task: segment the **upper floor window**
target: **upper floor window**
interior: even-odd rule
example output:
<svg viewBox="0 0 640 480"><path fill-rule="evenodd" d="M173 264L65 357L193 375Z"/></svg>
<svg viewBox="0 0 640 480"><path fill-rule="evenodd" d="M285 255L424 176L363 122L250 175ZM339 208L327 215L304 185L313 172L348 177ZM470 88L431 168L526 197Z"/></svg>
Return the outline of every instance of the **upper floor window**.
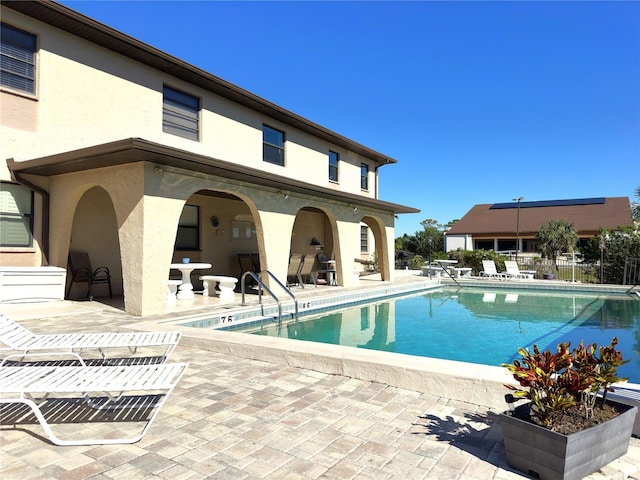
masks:
<svg viewBox="0 0 640 480"><path fill-rule="evenodd" d="M329 163L329 180L337 182L338 180L338 172L339 154L330 150L328 155Z"/></svg>
<svg viewBox="0 0 640 480"><path fill-rule="evenodd" d="M284 132L265 125L263 125L263 160L267 162L279 165L284 166Z"/></svg>
<svg viewBox="0 0 640 480"><path fill-rule="evenodd" d="M32 94L35 94L35 80L36 36L2 23L0 37L0 54L1 58L0 77L0 83L2 86Z"/></svg>
<svg viewBox="0 0 640 480"><path fill-rule="evenodd" d="M179 221L176 238L175 247L176 250L197 250L200 248L199 241L199 233L200 229L199 220L199 206L191 205L184 205Z"/></svg>
<svg viewBox="0 0 640 480"><path fill-rule="evenodd" d="M164 85L163 92L163 131L169 133L197 141L199 138L199 118L200 102L198 98Z"/></svg>
<svg viewBox="0 0 640 480"><path fill-rule="evenodd" d="M32 242L33 194L31 190L23 186L16 184L1 182L0 187L0 247L32 247Z"/></svg>
<svg viewBox="0 0 640 480"><path fill-rule="evenodd" d="M369 186L368 185L368 180L369 168L367 164L362 163L361 166L361 189L366 190L368 190Z"/></svg>

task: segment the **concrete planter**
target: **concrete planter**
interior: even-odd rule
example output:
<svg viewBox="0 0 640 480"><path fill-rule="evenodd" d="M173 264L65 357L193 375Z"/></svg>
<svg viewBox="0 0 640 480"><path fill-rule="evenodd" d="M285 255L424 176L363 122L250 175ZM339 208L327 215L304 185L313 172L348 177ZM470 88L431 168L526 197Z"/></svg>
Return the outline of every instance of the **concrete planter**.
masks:
<svg viewBox="0 0 640 480"><path fill-rule="evenodd" d="M637 412L637 407L610 401L606 402L617 407L622 414L604 423L570 435L559 434L517 417L528 414L529 403L516 407L516 416L500 414L500 418L507 458L509 465L535 478L546 480L578 480L598 470L627 452L635 417Z"/></svg>

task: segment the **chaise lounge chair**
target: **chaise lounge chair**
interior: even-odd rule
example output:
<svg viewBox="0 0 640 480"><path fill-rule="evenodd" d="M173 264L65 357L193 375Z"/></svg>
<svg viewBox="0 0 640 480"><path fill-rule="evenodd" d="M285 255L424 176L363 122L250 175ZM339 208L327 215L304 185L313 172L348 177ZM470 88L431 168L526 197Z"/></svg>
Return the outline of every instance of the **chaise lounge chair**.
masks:
<svg viewBox="0 0 640 480"><path fill-rule="evenodd" d="M484 270L480 272L480 277L483 277L491 279L505 280L509 276L505 273L498 273L494 260L482 260Z"/></svg>
<svg viewBox="0 0 640 480"><path fill-rule="evenodd" d="M82 365L86 365L82 355L87 350L97 351L104 361L108 360L106 349L128 349L129 353L135 355L140 347L163 347L162 361L166 361L177 345L181 336L181 331L101 333L35 334L0 312L0 343L7 346L0 346L0 354L7 354L0 364L2 367L8 359L13 357L63 355L74 356Z"/></svg>
<svg viewBox="0 0 640 480"><path fill-rule="evenodd" d="M505 261L506 272L509 278L527 280L532 278L529 274L521 272L516 262L514 261Z"/></svg>
<svg viewBox="0 0 640 480"><path fill-rule="evenodd" d="M160 410L188 367L187 363L167 363L151 365L108 366L40 366L0 367L0 403L3 424L31 423L22 405L29 407L51 441L57 445L91 445L133 443L139 441L147 432ZM117 438L86 438L62 439L52 431L50 423L81 424L86 428L86 424L91 421L112 423L126 421L145 422L142 431L136 435ZM100 410L110 410L127 409L127 415L100 414ZM82 413L83 407L89 413Z"/></svg>

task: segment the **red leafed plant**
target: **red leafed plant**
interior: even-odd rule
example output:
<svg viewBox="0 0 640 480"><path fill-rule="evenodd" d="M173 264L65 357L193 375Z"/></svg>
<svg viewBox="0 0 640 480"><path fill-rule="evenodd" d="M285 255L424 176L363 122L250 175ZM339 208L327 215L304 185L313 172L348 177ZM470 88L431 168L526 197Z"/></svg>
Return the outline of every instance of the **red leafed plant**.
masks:
<svg viewBox="0 0 640 480"><path fill-rule="evenodd" d="M582 407L585 418L592 416L598 392L603 391L602 406L606 400L606 393L613 390L611 384L628 380L617 376L617 369L624 363L621 352L615 349L619 339L614 337L609 346L598 348L596 344L584 346L582 342L570 352L570 343L560 343L553 354L549 349L542 352L534 345L532 354L526 347L518 350L522 358L509 364L502 364L519 383L521 388L510 385L505 386L513 391L516 398L525 398L531 401L530 415L536 419L538 423L552 430L560 415L572 407L578 405Z"/></svg>

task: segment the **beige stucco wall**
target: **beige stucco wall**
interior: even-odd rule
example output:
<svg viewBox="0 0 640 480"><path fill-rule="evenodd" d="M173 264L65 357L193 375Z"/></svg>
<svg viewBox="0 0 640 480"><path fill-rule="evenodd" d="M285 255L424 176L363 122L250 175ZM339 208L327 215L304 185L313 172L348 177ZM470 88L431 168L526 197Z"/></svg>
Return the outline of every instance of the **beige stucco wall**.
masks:
<svg viewBox="0 0 640 480"><path fill-rule="evenodd" d="M343 201L321 199L313 196L277 190L195 172L145 163L137 163L54 176L28 178L50 193L50 258L40 259L42 204L40 195L35 195L35 247L12 252L14 261L27 265L47 263L65 268L69 247L89 251L94 266L108 265L112 271L114 294L124 293L127 313L149 315L163 312L170 263L184 256L212 264L212 273L238 276L237 253L259 253L262 267L284 281L290 252L315 255L319 250L309 244L313 236L324 244L324 252L337 260L339 285L353 284L354 259L360 257L360 222L365 216L376 231L375 247L382 253L383 280L391 280L393 260L393 213L362 209L355 211ZM174 78L3 7L2 21L38 35L37 92L32 97L0 88L0 181L12 180L4 160L10 158L18 162L132 137L136 137L325 187L369 197L375 197L375 162ZM201 98L201 141L193 141L162 132L162 88L166 84ZM200 205L201 249L191 252L174 252L177 223L185 202ZM262 124L286 131L285 167L262 161ZM340 153L339 182L328 181L328 150ZM235 221L249 221L252 233L248 238L234 238L232 232ZM360 190L360 163L369 164L369 191ZM208 190L234 195L237 200L203 195ZM215 228L208 220L216 215L221 223ZM0 257L0 265L5 263L7 248Z"/></svg>
<svg viewBox="0 0 640 480"><path fill-rule="evenodd" d="M155 70L6 8L2 8L3 21L37 34L40 48L37 61L37 93L34 100L26 101L4 91L0 95L3 107L0 130L2 141L2 157L24 160L122 139L137 137L315 184L372 197L374 182L373 176L374 162L307 134L179 80L163 72ZM165 84L201 98L201 138L198 142L162 132L162 89ZM285 167L262 161L262 123L285 131ZM339 184L328 181L328 150L339 152L341 158ZM370 188L365 192L360 189L360 162L368 163L371 171ZM6 165L2 162L2 180L8 180Z"/></svg>

